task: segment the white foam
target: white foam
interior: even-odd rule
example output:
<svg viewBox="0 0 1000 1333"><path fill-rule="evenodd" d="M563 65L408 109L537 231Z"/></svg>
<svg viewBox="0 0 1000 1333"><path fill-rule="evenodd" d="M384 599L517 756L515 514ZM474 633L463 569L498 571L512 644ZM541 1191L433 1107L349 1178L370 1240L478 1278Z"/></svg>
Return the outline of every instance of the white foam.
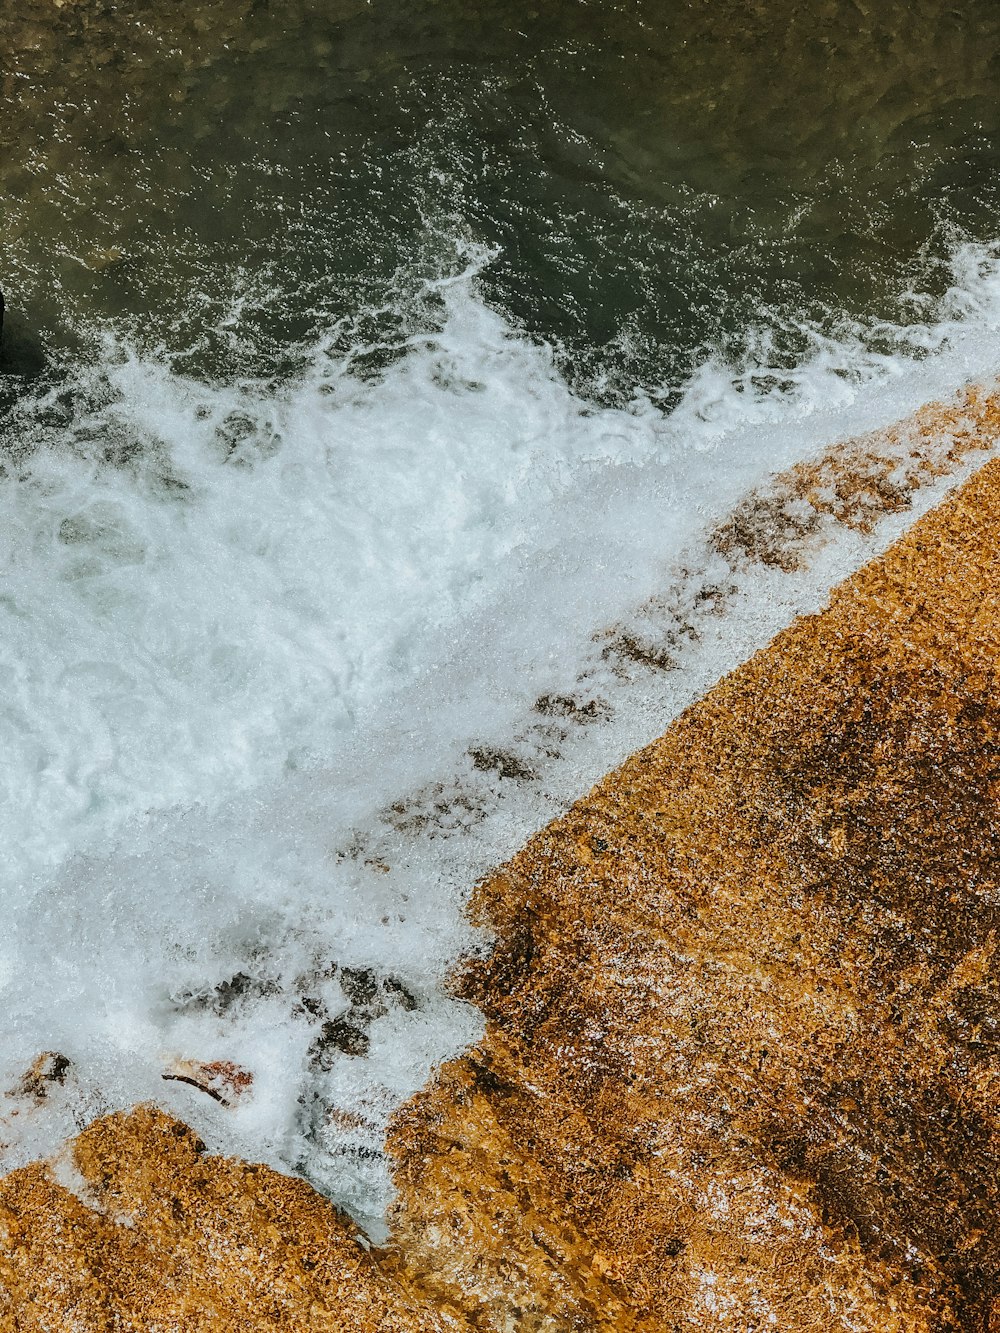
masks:
<svg viewBox="0 0 1000 1333"><path fill-rule="evenodd" d="M551 350L523 338L481 300L474 267L439 287L443 326L411 341L379 381L362 381L322 344L294 384L201 385L110 340L97 363L75 369L76 413L34 417L35 449L0 485L0 643L5 927L0 938L5 1087L44 1049L63 1050L76 1064L76 1120L152 1096L192 1121L211 1145L305 1171L374 1229L390 1191L378 1147L390 1111L479 1031L479 1015L447 996L442 983L456 956L476 943L460 912L468 884L625 752L661 731L673 713L898 530L888 523L871 542L847 535L801 578L763 574L666 681L587 676L595 634L665 588L682 554L757 480L837 438L890 422L967 379L993 375L1000 349L1000 278L991 252L958 246L953 291L918 327L878 331L879 353L859 329L813 340L814 353L792 372L706 363L670 416L641 394L625 409L598 408L577 398L556 372ZM614 718L567 734L535 783L469 761L469 748L503 747L539 695L577 690L583 676ZM254 1072L254 1090L229 1108L160 1074L177 1059L230 1060ZM8 1165L51 1150L67 1129L67 1093L4 1126Z"/></svg>

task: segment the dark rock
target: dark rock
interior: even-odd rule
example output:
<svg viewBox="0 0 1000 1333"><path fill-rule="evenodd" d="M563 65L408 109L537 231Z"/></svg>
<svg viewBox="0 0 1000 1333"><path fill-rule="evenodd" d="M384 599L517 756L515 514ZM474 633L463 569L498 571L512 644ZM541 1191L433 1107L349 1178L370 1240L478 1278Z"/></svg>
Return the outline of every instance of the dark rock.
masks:
<svg viewBox="0 0 1000 1333"><path fill-rule="evenodd" d="M356 968L344 967L340 974L340 985L346 996L354 1005L371 1005L376 997L378 989L378 982L375 974L370 968Z"/></svg>
<svg viewBox="0 0 1000 1333"><path fill-rule="evenodd" d="M54 1085L64 1085L68 1074L72 1067L72 1061L60 1052L46 1051L39 1055L22 1077L13 1091L15 1095L30 1098L39 1104L46 1099Z"/></svg>
<svg viewBox="0 0 1000 1333"><path fill-rule="evenodd" d="M311 1049L311 1054L321 1068L328 1069L332 1066L333 1052L337 1051L350 1056L359 1056L367 1054L370 1043L369 1036L360 1023L347 1014L324 1023L319 1034Z"/></svg>

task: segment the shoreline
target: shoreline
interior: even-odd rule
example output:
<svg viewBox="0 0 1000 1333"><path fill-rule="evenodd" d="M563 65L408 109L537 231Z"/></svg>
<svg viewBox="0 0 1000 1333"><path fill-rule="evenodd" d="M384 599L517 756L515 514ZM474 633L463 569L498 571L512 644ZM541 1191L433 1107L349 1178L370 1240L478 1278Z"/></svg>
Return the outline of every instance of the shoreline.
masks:
<svg viewBox="0 0 1000 1333"><path fill-rule="evenodd" d="M307 1186L264 1168L201 1155L190 1131L148 1108L95 1122L54 1165L35 1164L0 1180L0 1327L39 1328L75 1309L81 1327L623 1329L734 1328L992 1331L1000 1314L1000 1266L992 1239L1000 1209L995 1011L1000 890L994 878L997 720L1000 461L988 463L884 553L835 590L822 613L801 617L540 833L474 892L473 915L496 935L494 952L462 973L458 989L487 1015L487 1036L398 1112L390 1137L398 1187L390 1250L368 1252L353 1226ZM868 467L875 503L891 511L900 498ZM805 465L793 470L806 494L818 484ZM303 1231L326 1237L322 1256L306 1248Z"/></svg>

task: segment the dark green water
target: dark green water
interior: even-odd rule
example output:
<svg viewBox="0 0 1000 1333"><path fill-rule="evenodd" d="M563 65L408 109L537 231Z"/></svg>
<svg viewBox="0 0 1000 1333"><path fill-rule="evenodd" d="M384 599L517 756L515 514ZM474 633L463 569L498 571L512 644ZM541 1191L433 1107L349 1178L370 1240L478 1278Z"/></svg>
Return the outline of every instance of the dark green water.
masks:
<svg viewBox="0 0 1000 1333"><path fill-rule="evenodd" d="M198 373L268 372L294 361L293 347L337 326L343 343L386 342L431 316L419 279L460 267L456 238L497 249L484 278L485 295L531 335L557 341L564 365L579 385L607 398L642 383L671 394L708 350L738 360L768 328L771 364L792 364L803 351L803 319L836 335L857 320L876 345L878 320L905 323L925 310L907 294L941 295L949 279L944 259L957 236L994 239L1000 175L1000 6L990 0L947 6L931 0L685 2L681 0L541 0L535 7L459 0L218 0L156 7L94 0L21 0L1 17L3 246L0 273L11 303L50 346L66 342L84 322L111 316Z"/></svg>

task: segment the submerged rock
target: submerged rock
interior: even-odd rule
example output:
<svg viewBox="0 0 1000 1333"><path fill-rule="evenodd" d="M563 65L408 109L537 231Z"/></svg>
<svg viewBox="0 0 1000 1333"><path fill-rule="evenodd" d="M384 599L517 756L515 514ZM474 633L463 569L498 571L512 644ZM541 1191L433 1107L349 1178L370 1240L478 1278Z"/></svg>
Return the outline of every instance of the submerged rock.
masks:
<svg viewBox="0 0 1000 1333"><path fill-rule="evenodd" d="M61 1086L65 1084L67 1076L72 1069L72 1061L62 1053L47 1051L40 1054L21 1078L16 1086L12 1091L15 1096L29 1099L38 1104L46 1100L54 1086Z"/></svg>
<svg viewBox="0 0 1000 1333"><path fill-rule="evenodd" d="M251 1089L254 1081L251 1072L229 1060L202 1061L190 1059L175 1059L161 1076L166 1081L178 1081L195 1088L226 1107L232 1106Z"/></svg>

